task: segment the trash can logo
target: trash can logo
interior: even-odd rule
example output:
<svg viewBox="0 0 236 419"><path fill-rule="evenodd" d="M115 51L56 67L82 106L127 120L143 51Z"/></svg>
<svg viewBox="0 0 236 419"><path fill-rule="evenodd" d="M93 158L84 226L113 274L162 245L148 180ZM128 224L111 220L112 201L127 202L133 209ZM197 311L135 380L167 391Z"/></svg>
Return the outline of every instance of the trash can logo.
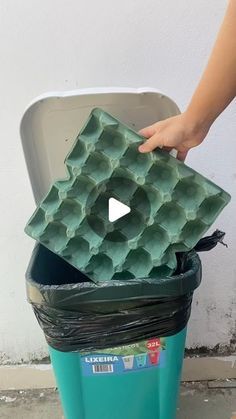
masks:
<svg viewBox="0 0 236 419"><path fill-rule="evenodd" d="M122 357L122 359L124 366L125 370L129 370L133 369L134 363L134 355L128 355L130 356L126 356Z"/></svg>
<svg viewBox="0 0 236 419"><path fill-rule="evenodd" d="M135 357L137 364L138 368L144 368L146 366L147 358L147 353L143 353L143 354L136 355Z"/></svg>
<svg viewBox="0 0 236 419"><path fill-rule="evenodd" d="M149 353L148 355L149 361L151 365L158 365L160 357L160 351L158 350L159 351L154 351Z"/></svg>

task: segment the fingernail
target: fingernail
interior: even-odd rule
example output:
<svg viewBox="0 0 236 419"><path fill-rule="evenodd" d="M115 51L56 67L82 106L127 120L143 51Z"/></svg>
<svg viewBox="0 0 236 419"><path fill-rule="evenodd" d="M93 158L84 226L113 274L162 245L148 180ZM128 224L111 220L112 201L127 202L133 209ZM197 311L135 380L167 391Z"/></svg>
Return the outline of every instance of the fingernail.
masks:
<svg viewBox="0 0 236 419"><path fill-rule="evenodd" d="M141 145L140 147L139 145L139 151L141 152L145 152L145 147Z"/></svg>

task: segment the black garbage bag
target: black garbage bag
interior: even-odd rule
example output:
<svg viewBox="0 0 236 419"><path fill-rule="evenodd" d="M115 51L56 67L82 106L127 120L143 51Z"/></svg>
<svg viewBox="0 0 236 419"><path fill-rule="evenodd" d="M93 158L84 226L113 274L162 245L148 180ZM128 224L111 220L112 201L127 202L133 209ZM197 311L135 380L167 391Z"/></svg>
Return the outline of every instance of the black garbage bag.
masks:
<svg viewBox="0 0 236 419"><path fill-rule="evenodd" d="M178 255L178 266L175 276L153 279L148 278L134 279L119 281L107 281L96 284L90 280L78 270L40 244L36 244L26 275L27 291L28 300L32 305L38 321L44 332L47 341L50 346L61 351L91 351L108 348L124 344L131 344L139 341L157 336L164 337L174 335L186 327L190 316L193 292L200 285L202 273L200 260L195 250L187 253ZM198 249L216 246L217 242L223 240L224 233L214 234L198 245Z"/></svg>
<svg viewBox="0 0 236 419"><path fill-rule="evenodd" d="M212 235L202 238L197 244L194 249L197 252L203 252L212 250L219 243L227 247L227 244L224 243L225 232L223 232L217 229ZM186 259L187 257L188 259L188 252L177 253L177 268L175 274L177 274L183 272Z"/></svg>
<svg viewBox="0 0 236 419"><path fill-rule="evenodd" d="M37 245L33 253L30 265L27 274L27 289L28 299L32 305L38 321L44 332L48 344L54 348L63 351L78 351L103 349L123 344L129 344L159 335L163 337L176 334L186 326L190 315L193 290L201 283L201 261L195 252L189 255L185 262L186 272L177 276L154 280L145 279L125 281L107 281L98 285L90 281L76 269L41 245Z"/></svg>
<svg viewBox="0 0 236 419"><path fill-rule="evenodd" d="M199 241L195 247L196 252L208 251L213 249L218 243L220 243L227 247L227 244L224 243L225 232L219 231L221 230L216 230L211 236L207 236L203 238Z"/></svg>

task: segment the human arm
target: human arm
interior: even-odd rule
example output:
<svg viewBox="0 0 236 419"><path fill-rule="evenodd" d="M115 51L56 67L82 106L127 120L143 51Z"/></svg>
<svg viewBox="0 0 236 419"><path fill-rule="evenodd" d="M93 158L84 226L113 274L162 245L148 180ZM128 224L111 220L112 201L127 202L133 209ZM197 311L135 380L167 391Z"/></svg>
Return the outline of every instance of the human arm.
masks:
<svg viewBox="0 0 236 419"><path fill-rule="evenodd" d="M158 147L163 147L169 149L175 148L178 152L177 156L180 160L184 160L189 150L202 142L207 134L211 126L215 120L236 96L236 0L230 0L227 9L226 13L206 68L189 104L186 110L183 114L158 122L140 131L140 134L147 138L146 142L139 147L140 152L148 152Z"/></svg>

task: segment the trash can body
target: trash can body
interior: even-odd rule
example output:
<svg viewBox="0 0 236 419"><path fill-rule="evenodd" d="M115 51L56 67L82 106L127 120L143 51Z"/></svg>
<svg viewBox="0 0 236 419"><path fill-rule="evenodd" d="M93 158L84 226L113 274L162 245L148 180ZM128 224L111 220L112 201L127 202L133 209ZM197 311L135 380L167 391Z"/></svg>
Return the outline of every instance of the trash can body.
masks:
<svg viewBox="0 0 236 419"><path fill-rule="evenodd" d="M36 245L26 274L27 295L48 342L50 355L66 419L175 419L180 379L184 353L187 324L191 309L192 294L201 282L201 263L197 253L188 254L183 265L183 274L159 280L133 280L116 283L104 283L102 287L91 282L84 282L86 278L76 269L41 245ZM157 302L149 306L148 300Z"/></svg>
<svg viewBox="0 0 236 419"><path fill-rule="evenodd" d="M98 360L99 352L83 356L78 352L62 352L49 347L50 355L66 419L175 419L176 415L178 395L184 352L186 333L186 328L178 334L165 338L165 349L159 352L155 350L141 356L135 356L130 363L136 363L136 368L132 370L127 363L125 369L119 373L109 372L105 373L97 367L97 372L93 373L85 370L84 365L85 361ZM145 367L147 362L153 366ZM130 362L131 357L127 356L128 360ZM124 359L124 367L126 359Z"/></svg>

